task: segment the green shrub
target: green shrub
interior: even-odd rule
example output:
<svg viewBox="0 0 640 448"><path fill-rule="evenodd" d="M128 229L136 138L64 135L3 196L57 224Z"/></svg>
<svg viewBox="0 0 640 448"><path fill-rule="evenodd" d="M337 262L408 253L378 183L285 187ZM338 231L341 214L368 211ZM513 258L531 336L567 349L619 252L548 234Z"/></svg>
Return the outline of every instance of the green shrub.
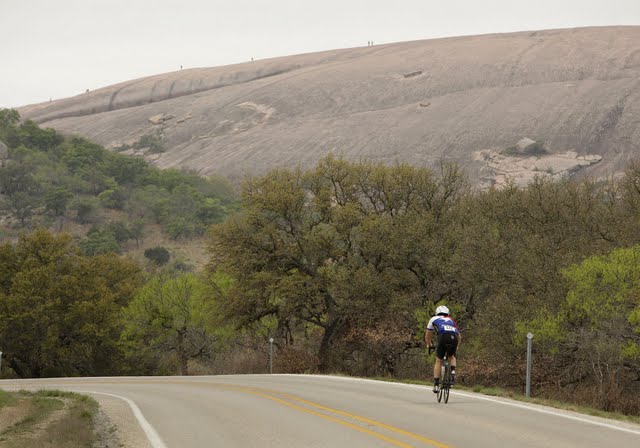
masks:
<svg viewBox="0 0 640 448"><path fill-rule="evenodd" d="M144 255L148 259L157 265L160 266L167 264L170 259L170 255L169 251L165 248L161 246L155 246L157 247L150 248L145 250Z"/></svg>
<svg viewBox="0 0 640 448"><path fill-rule="evenodd" d="M173 239L188 238L192 238L196 233L197 229L196 225L192 220L188 220L182 217L178 217L170 221L166 226L166 230L169 236Z"/></svg>
<svg viewBox="0 0 640 448"><path fill-rule="evenodd" d="M111 232L104 230L91 229L87 235L87 237L80 242L80 246L84 253L89 256L99 255L113 253L120 255L122 253L122 249Z"/></svg>
<svg viewBox="0 0 640 448"><path fill-rule="evenodd" d="M95 198L80 197L73 202L70 208L76 211L76 216L75 220L81 224L87 224L96 222L98 218L98 206L97 202Z"/></svg>
<svg viewBox="0 0 640 448"><path fill-rule="evenodd" d="M155 134L148 134L143 136L134 144L134 148L138 149L149 148L150 153L161 153L165 150L162 136L159 132Z"/></svg>

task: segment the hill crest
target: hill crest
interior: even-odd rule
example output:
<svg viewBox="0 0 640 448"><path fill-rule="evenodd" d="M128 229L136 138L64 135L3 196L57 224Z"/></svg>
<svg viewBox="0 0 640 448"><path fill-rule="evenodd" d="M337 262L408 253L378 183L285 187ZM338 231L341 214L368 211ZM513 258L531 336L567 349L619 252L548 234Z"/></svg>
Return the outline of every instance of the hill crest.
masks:
<svg viewBox="0 0 640 448"><path fill-rule="evenodd" d="M145 155L160 167L186 167L204 174L214 173L235 177L261 173L276 166L311 165L329 152L339 152L353 160L364 157L383 162L407 161L420 166L435 166L444 160L457 161L466 168L475 184L497 181L500 174L478 155L479 151L501 152L526 137L543 142L552 153L575 152L577 157L600 156L603 160L582 170L597 177L621 171L628 161L637 157L640 145L640 27L598 27L445 38L296 55L220 67L190 69L128 81L69 98L19 109L22 116L61 131L82 135L113 149L129 149L144 136L156 136L162 143L162 151L147 151Z"/></svg>

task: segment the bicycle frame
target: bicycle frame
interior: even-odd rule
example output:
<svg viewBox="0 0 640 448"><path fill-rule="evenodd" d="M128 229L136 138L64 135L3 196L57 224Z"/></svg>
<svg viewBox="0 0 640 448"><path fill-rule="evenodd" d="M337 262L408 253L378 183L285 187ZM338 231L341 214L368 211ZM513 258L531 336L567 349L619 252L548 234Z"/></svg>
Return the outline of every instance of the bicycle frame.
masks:
<svg viewBox="0 0 640 448"><path fill-rule="evenodd" d="M445 404L448 403L449 396L451 385L451 366L450 368L447 352L445 355L442 361L440 381L440 386L437 395L437 401L440 403L444 397ZM433 351L435 351L435 347L429 347L429 355Z"/></svg>

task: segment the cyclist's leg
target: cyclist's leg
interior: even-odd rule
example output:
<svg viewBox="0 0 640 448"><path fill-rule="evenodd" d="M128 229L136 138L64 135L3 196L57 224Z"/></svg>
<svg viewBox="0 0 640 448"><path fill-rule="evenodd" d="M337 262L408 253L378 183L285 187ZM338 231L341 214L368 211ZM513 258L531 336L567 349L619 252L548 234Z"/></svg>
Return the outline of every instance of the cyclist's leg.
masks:
<svg viewBox="0 0 640 448"><path fill-rule="evenodd" d="M451 383L455 382L456 369L457 363L456 357L458 341L457 338L453 339L448 347L447 354L449 360L449 364L451 368Z"/></svg>
<svg viewBox="0 0 640 448"><path fill-rule="evenodd" d="M436 360L434 366L433 375L434 373L434 384L433 393L437 393L439 389L440 378L442 363L442 359L440 358L436 355Z"/></svg>
<svg viewBox="0 0 640 448"><path fill-rule="evenodd" d="M436 361L434 367L434 386L433 390L435 394L438 392L443 361L446 352L446 348L444 334L437 334L436 357Z"/></svg>

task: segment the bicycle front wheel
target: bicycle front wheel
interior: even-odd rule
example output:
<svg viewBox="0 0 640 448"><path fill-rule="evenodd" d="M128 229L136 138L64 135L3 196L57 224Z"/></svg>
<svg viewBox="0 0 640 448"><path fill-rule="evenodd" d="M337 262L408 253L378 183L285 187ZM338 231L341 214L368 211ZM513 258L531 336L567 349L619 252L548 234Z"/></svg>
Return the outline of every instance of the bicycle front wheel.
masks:
<svg viewBox="0 0 640 448"><path fill-rule="evenodd" d="M451 368L448 363L446 363L444 371L443 379L443 383L441 391L443 391L444 398L445 404L448 403L450 389L451 381Z"/></svg>

